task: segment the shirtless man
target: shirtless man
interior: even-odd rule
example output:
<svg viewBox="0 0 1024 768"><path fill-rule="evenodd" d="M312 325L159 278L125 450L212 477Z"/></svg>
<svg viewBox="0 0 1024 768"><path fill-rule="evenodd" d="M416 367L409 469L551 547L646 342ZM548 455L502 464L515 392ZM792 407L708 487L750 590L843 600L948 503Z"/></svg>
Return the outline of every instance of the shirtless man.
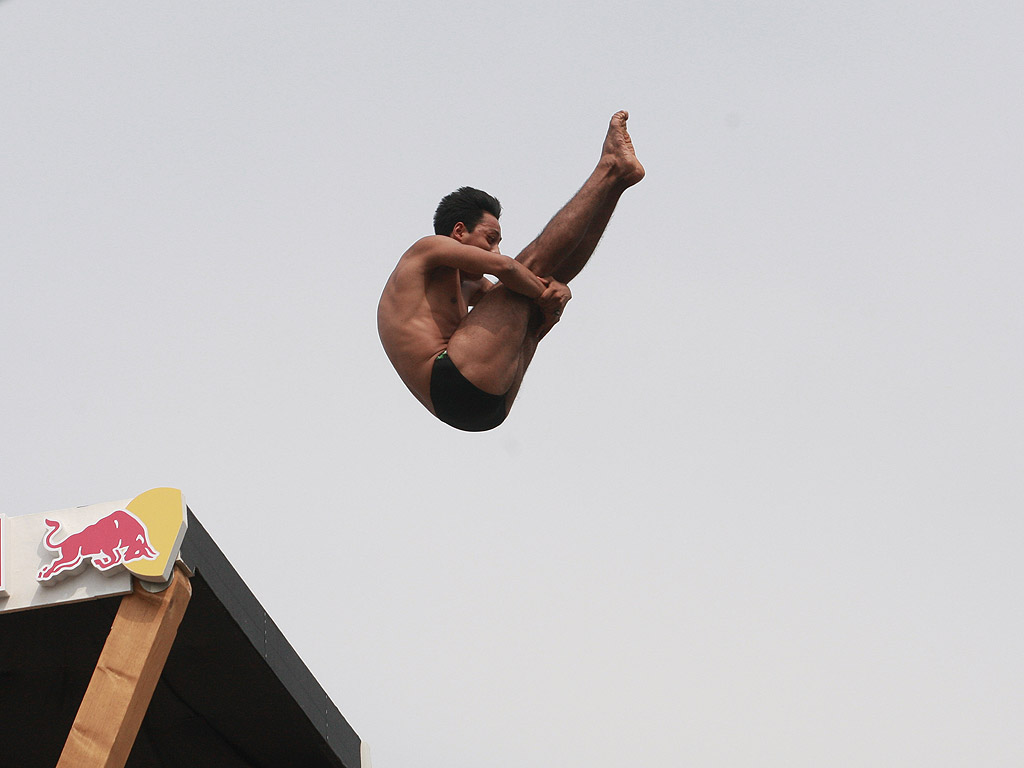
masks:
<svg viewBox="0 0 1024 768"><path fill-rule="evenodd" d="M434 217L435 235L419 239L402 256L386 284L378 306L378 330L385 351L404 383L429 411L449 425L467 431L485 431L500 425L508 414L540 339L557 323L571 294L566 284L586 265L603 233L623 191L643 179L644 169L636 157L626 127L628 112L621 111L612 116L600 160L582 188L514 260L499 253L501 204L488 194L465 186L442 199ZM500 281L493 285L484 275L492 275Z"/></svg>

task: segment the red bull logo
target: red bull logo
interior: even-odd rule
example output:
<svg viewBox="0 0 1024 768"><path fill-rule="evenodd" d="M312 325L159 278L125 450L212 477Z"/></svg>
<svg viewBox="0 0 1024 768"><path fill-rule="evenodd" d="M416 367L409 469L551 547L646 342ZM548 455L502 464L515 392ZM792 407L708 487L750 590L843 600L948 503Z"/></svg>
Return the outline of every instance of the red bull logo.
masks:
<svg viewBox="0 0 1024 768"><path fill-rule="evenodd" d="M139 560L154 560L160 555L150 543L149 534L145 523L130 512L122 509L114 511L77 533L72 533L59 542L54 541L61 528L61 523L50 519L44 520L49 529L44 539L44 547L58 554L51 562L40 570L37 576L37 581L46 582L64 572L73 571L89 559L98 570L106 572L115 566Z"/></svg>
<svg viewBox="0 0 1024 768"><path fill-rule="evenodd" d="M130 593L136 580L162 586L171 580L186 535L188 510L181 490L168 487L152 488L132 498L39 513L6 517L0 513L0 614L53 605ZM0 765L5 765L0 747Z"/></svg>

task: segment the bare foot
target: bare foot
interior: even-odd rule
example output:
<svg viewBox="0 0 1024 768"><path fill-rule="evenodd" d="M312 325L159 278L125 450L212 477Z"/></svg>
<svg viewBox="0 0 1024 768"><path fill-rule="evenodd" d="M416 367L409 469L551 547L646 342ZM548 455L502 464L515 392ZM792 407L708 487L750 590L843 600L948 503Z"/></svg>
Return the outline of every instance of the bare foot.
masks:
<svg viewBox="0 0 1024 768"><path fill-rule="evenodd" d="M602 150L602 160L610 160L615 170L620 176L624 187L629 187L639 182L645 176L645 169L637 159L626 125L628 118L628 111L622 110L612 116Z"/></svg>

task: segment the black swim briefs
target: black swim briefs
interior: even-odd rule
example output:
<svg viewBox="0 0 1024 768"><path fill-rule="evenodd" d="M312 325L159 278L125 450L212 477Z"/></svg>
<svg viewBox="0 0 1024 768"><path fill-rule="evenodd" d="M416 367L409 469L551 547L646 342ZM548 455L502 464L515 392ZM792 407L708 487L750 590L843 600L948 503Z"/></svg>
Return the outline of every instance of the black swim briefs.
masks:
<svg viewBox="0 0 1024 768"><path fill-rule="evenodd" d="M437 417L449 425L461 430L476 432L489 430L501 425L507 414L505 395L494 395L482 391L466 379L444 351L435 358L430 383L430 397Z"/></svg>

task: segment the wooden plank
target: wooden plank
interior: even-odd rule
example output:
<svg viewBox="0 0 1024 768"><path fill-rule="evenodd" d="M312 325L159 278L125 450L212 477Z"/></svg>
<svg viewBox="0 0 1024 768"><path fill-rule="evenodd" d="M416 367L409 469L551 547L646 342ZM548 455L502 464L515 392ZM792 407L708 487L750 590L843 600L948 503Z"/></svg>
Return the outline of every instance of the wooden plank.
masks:
<svg viewBox="0 0 1024 768"><path fill-rule="evenodd" d="M162 593L150 593L136 583L133 593L123 598L56 768L123 768L130 753L191 595L191 585L180 567L176 567L169 586Z"/></svg>

